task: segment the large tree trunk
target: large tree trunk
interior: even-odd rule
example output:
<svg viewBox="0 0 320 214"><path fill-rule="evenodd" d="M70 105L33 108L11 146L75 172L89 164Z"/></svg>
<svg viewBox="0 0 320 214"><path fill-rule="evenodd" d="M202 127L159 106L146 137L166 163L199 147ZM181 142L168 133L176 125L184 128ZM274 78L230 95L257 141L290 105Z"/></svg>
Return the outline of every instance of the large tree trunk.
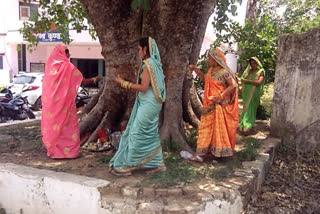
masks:
<svg viewBox="0 0 320 214"><path fill-rule="evenodd" d="M180 143L184 148L188 148L184 140L183 117L183 109L189 109L184 107L182 98L185 84L189 91L192 89L192 79L185 78L188 63L194 63L197 61L209 17L213 11L214 5L214 1L200 0L196 2L192 0L183 1L175 0L150 0L150 9L146 11L141 10L133 11L130 6L131 0L116 0L111 2L103 0L81 0L94 26L102 46L102 54L106 61L106 68L107 74L103 91L97 103L80 123L80 128L81 134L88 132L93 132L100 123L106 112L108 112L107 118L109 122L106 126L113 126L118 125L122 121L126 121L128 117L135 99L135 92L123 90L113 80L117 74L132 82L136 82L136 72L141 62L138 56L138 42L141 37L151 36L155 39L158 45L162 59L163 68L166 78L167 97L163 107L162 118L160 128L160 133L161 139L171 140ZM190 107L192 106L188 96L184 103Z"/></svg>

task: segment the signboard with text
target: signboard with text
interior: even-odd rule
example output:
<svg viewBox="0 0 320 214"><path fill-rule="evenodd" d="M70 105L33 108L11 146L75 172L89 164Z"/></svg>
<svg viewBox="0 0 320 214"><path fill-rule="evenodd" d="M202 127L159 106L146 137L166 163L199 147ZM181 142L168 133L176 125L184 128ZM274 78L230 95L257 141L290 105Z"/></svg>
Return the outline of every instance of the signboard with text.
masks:
<svg viewBox="0 0 320 214"><path fill-rule="evenodd" d="M39 42L63 42L63 40L61 36L61 34L58 30L54 30L54 31L44 33L40 33L36 34L37 38L38 38Z"/></svg>

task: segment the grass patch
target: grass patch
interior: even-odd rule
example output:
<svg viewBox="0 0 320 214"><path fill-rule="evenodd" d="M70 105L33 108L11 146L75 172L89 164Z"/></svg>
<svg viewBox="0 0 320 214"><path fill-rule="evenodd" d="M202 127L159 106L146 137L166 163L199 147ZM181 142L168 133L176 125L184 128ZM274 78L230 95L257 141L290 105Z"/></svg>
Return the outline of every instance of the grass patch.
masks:
<svg viewBox="0 0 320 214"><path fill-rule="evenodd" d="M205 177L203 173L201 173L201 169L192 165L191 163L184 160L176 153L166 152L163 153L164 157L164 161L167 168L167 172L161 172L150 175L145 179L142 182L150 183L155 184L158 186L165 187L176 185L182 182L188 183L193 182L197 179Z"/></svg>
<svg viewBox="0 0 320 214"><path fill-rule="evenodd" d="M99 162L103 164L108 164L110 161L112 157L112 156L107 155L109 156L106 155L101 157L98 159L98 163Z"/></svg>
<svg viewBox="0 0 320 214"><path fill-rule="evenodd" d="M242 161L251 161L255 160L258 154L257 151L261 144L259 141L253 138L246 138L244 144L244 148L240 151L235 153L234 157L222 158L218 158L212 163L213 160L206 160L206 162L201 164L199 163L193 163L185 160L181 158L176 149L177 149L176 144L165 140L164 144L166 147L166 151L162 154L164 154L164 161L167 168L167 172L162 172L156 173L152 175L147 176L141 183L153 184L157 187L168 187L178 185L183 182L184 183L190 183L198 181L204 179L212 179L216 181L219 181L229 177L233 176L235 169L242 167ZM190 132L189 139L191 143L195 142L196 131Z"/></svg>
<svg viewBox="0 0 320 214"><path fill-rule="evenodd" d="M251 138L249 138L245 140L244 149L236 153L237 156L240 161L251 161L255 160L258 154L257 153L257 149L260 147L261 143L262 142L256 141L258 140Z"/></svg>
<svg viewBox="0 0 320 214"><path fill-rule="evenodd" d="M190 183L198 181L204 179L212 179L218 181L224 179L233 175L234 170L242 166L241 162L236 156L229 158L220 158L218 163L212 163L212 160L208 160L207 162L201 164L199 163L192 163L181 158L178 153L170 152L164 152L164 161L167 168L167 172L161 172L150 175L145 178L141 183L153 184L157 187L164 188L181 184L182 183ZM144 184L138 184L143 185Z"/></svg>
<svg viewBox="0 0 320 214"><path fill-rule="evenodd" d="M166 152L177 152L181 150L181 145L180 147L179 143L172 141L168 140L164 140L161 142L162 148L162 150Z"/></svg>

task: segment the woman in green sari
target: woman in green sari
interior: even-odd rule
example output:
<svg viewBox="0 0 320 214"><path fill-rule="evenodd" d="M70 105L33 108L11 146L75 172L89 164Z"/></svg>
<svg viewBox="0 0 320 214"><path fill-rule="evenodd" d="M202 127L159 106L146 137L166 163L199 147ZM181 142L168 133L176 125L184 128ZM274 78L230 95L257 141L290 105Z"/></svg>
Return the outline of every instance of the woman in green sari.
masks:
<svg viewBox="0 0 320 214"><path fill-rule="evenodd" d="M240 126L240 130L246 134L253 126L256 119L256 114L258 106L260 102L260 97L263 91L265 71L260 61L255 57L251 57L248 65L243 74L241 78L242 84L241 93L242 91L243 105L243 110L241 118Z"/></svg>
<svg viewBox="0 0 320 214"><path fill-rule="evenodd" d="M155 40L150 37L147 37L140 40L138 46L139 50L139 54L143 61L139 70L137 82L134 84L124 80L119 76L114 80L123 87L129 89L134 90L138 92L132 112L125 131L121 138L118 151L110 161L110 168L112 173L116 175L131 175L133 170L140 169L140 168L149 169L147 172L148 174L167 170L163 162L163 158L158 129L159 114L166 96L164 76L162 68L160 55Z"/></svg>

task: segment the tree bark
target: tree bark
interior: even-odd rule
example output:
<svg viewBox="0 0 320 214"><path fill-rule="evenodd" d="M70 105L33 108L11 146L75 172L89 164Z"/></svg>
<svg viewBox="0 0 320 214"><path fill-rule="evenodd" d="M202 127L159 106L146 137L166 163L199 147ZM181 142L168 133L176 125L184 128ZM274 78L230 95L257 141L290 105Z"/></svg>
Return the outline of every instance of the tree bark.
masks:
<svg viewBox="0 0 320 214"><path fill-rule="evenodd" d="M212 13L214 6L214 1L203 0L195 2L191 0L184 1L174 0L150 0L150 9L146 11L141 10L133 11L130 6L131 0L117 0L110 2L103 0L81 0L96 31L102 47L102 54L105 58L107 75L103 91L96 105L80 123L80 128L81 134L94 131L100 122L106 112L109 112L107 126L119 125L121 121L127 120L135 99L135 92L123 90L114 81L115 76L119 75L129 81L136 82L136 73L141 62L138 56L138 42L140 38L150 36L154 38L159 48L165 75L167 95L161 115L160 128L160 135L161 139L171 140L179 143L185 148L191 151L188 147L184 139L183 112L183 104L182 100L185 74L188 63L196 63L204 36L209 17ZM192 106L190 99L186 105Z"/></svg>
<svg viewBox="0 0 320 214"><path fill-rule="evenodd" d="M256 24L256 20L257 0L248 0L247 2L246 15L246 19L248 19L251 23L255 25Z"/></svg>
<svg viewBox="0 0 320 214"><path fill-rule="evenodd" d="M197 92L196 91L194 84L193 84L190 90L190 100L192 108L197 117L200 118L202 113L202 109L203 109L202 103Z"/></svg>

